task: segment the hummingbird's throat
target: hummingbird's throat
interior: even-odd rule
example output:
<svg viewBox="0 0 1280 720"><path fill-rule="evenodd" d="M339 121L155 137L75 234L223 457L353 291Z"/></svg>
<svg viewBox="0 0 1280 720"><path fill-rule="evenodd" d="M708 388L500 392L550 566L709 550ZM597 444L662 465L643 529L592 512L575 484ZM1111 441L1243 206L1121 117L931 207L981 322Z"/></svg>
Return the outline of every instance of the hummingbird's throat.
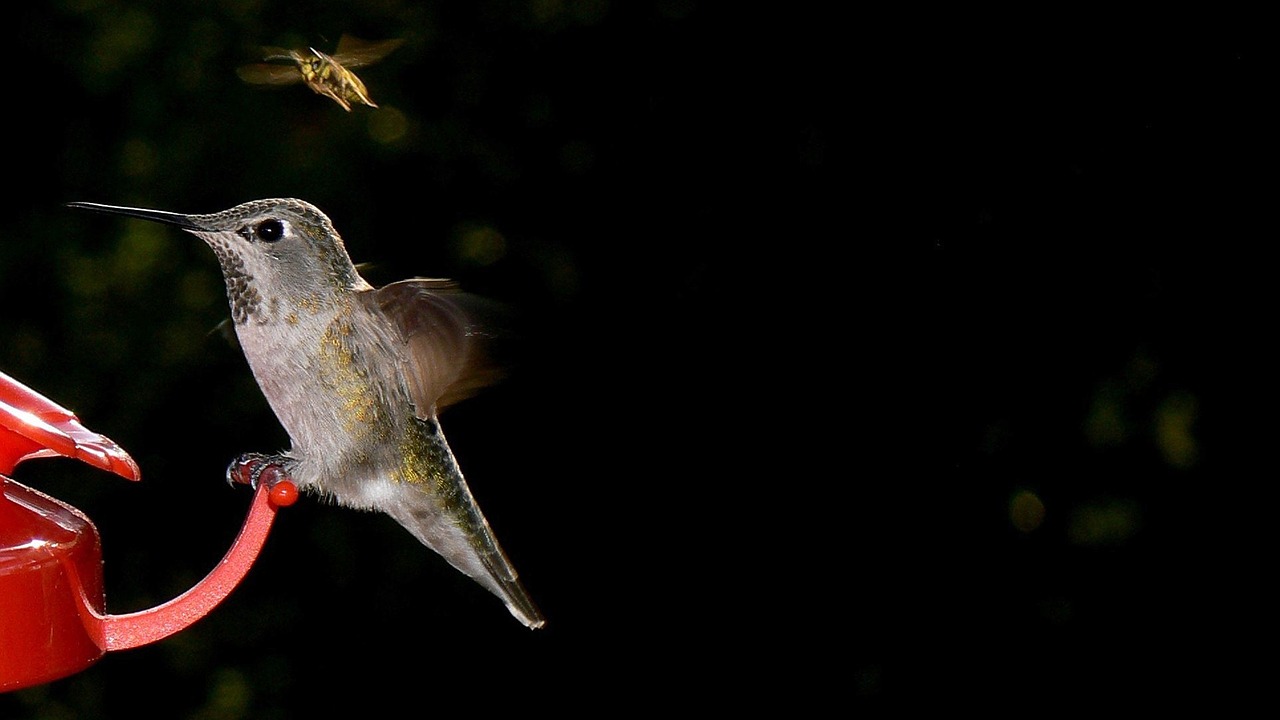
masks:
<svg viewBox="0 0 1280 720"><path fill-rule="evenodd" d="M233 322L238 325L247 323L250 318L259 314L262 306L262 297L256 288L253 276L247 272L242 257L230 248L220 239L208 239L208 243L215 253L221 266L225 281L227 296L231 311Z"/></svg>

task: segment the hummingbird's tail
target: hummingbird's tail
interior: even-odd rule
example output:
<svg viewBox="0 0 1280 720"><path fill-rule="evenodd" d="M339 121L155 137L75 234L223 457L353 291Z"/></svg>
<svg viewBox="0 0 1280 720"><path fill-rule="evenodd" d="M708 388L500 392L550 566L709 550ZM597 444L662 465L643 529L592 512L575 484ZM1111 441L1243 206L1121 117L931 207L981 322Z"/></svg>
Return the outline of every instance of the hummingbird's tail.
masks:
<svg viewBox="0 0 1280 720"><path fill-rule="evenodd" d="M461 505L454 513L439 504L429 493L412 490L417 502L398 503L386 511L422 542L446 559L457 569L475 580L503 600L511 614L532 630L540 628L546 623L544 618L519 580L515 569L505 554L466 486L463 482L460 487Z"/></svg>
<svg viewBox="0 0 1280 720"><path fill-rule="evenodd" d="M527 627L534 629L542 628L546 621L521 583L513 566L502 549L469 489L442 435L437 434L427 442L433 462L427 464L432 470L415 481L403 483L394 500L382 508L422 542L434 550L460 571L472 578L503 600L510 612Z"/></svg>

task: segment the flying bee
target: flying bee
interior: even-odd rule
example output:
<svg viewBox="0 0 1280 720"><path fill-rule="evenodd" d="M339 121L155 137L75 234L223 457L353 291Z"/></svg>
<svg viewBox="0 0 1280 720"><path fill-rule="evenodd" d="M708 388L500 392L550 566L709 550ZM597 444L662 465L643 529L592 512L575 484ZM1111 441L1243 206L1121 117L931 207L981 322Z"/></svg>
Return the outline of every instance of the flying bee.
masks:
<svg viewBox="0 0 1280 720"><path fill-rule="evenodd" d="M263 47L263 63L244 65L236 70L242 80L252 84L281 85L303 82L316 93L331 98L350 113L352 103L360 103L374 108L378 107L371 99L363 82L350 69L369 65L381 59L405 42L402 38L368 42L343 34L333 55L328 55L312 48L305 52L274 47ZM285 65L274 61L289 61Z"/></svg>

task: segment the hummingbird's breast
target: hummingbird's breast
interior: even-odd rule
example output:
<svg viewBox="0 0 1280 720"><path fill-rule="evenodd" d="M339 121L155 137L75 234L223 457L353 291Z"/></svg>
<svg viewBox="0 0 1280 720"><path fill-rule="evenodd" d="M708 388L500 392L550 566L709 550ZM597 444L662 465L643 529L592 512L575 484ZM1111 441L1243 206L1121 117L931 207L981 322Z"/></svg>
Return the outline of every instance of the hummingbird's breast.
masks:
<svg viewBox="0 0 1280 720"><path fill-rule="evenodd" d="M399 378L399 367L394 340L378 326L377 319L366 315L351 303L344 303L334 311L313 314L297 313L267 324L248 323L236 326L247 358L262 391L292 442L291 455L298 463L293 472L300 484L333 483L335 477L354 481L389 465L398 454L397 446L411 417L407 394Z"/></svg>

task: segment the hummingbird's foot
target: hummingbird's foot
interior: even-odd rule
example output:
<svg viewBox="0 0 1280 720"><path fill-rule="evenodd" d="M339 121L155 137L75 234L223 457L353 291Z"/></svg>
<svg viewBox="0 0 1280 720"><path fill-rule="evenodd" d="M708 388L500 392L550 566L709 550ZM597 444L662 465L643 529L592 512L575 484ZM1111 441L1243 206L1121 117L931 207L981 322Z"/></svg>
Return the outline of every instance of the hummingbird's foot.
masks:
<svg viewBox="0 0 1280 720"><path fill-rule="evenodd" d="M291 479L286 468L290 459L282 455L270 455L259 453L245 453L233 460L228 467L226 475L228 483L246 485L255 490L264 483L269 489L282 481Z"/></svg>

